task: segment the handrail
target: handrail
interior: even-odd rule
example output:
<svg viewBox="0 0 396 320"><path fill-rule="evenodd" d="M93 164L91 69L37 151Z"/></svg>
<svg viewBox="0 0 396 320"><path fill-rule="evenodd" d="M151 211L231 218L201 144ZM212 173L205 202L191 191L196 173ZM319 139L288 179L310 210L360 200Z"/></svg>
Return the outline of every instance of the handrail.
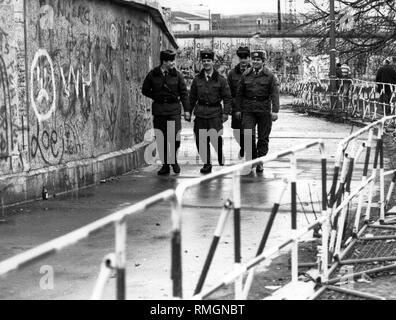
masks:
<svg viewBox="0 0 396 320"><path fill-rule="evenodd" d="M289 79L286 77L280 84L281 91L287 92L295 96L293 104L299 107L302 106L307 110L316 110L330 112L334 115L338 115L355 118L359 117L371 121L388 114L395 114L396 110L396 84L381 82L376 82L352 78L337 78L333 79L327 78L321 79L317 78L299 79ZM337 82L338 88L335 92L331 91L329 84L333 80ZM379 98L384 96L386 87L390 87L390 95L387 99L379 100Z"/></svg>
<svg viewBox="0 0 396 320"><path fill-rule="evenodd" d="M275 254L288 245L294 244L292 252L292 281L297 279L297 250L298 240L308 232L317 226L322 225L322 235L324 244L322 252L322 262L319 268L323 279L326 280L330 271L327 264L329 251L327 246L331 222L342 210L344 212L346 207L357 195L361 196L366 187L370 185L370 203L377 172L377 166L379 162L380 176L380 186L381 222L384 217L383 209L387 204L396 181L396 171L384 172L383 161L383 146L382 142L385 122L396 119L396 115L385 117L359 130L339 142L335 162L335 171L333 179L333 185L331 193L335 193L335 188L338 181L338 172L340 168L343 155L350 142L368 131L370 135L367 143L363 143L356 153L356 158L346 156L344 163L341 185L333 203L327 209L326 175L326 163L325 145L321 138L274 154L224 168L211 174L181 182L175 189L169 189L114 213L67 234L4 261L0 263L0 276L23 267L38 260L51 255L101 230L111 224L115 224L116 236L114 266L117 276L117 299L125 299L126 276L125 272L126 260L126 217L144 210L162 201L171 200L172 220L172 257L171 278L173 282L173 297L182 298L182 272L181 237L183 197L186 190L192 187L230 174L234 174L234 187L233 191L234 203L234 224L240 219L240 176L244 168L250 168L257 164L267 163L286 156L290 156L291 177L289 181L292 186L292 236L279 246L270 249L264 252L261 244L256 257L247 263L242 265L238 255L241 246L235 248L236 264L235 270L226 276L225 280L218 284L213 288L195 296L201 298L206 297L217 288L237 280L236 287L238 294L249 289L251 285L246 285L244 291L242 287L242 275L253 268L262 261ZM296 229L296 212L295 185L297 178L296 153L318 145L322 160L322 217L303 229ZM358 188L350 193L350 185L353 172L353 161L357 161L364 149L367 148L365 167L362 181ZM367 169L373 131L379 125L376 152L372 174L367 179ZM394 174L389 192L385 200L384 183L384 176ZM96 293L92 296L99 296L109 270L105 270L98 283ZM215 238L221 234L221 229L224 224L226 215L223 213L218 229L215 233ZM271 227L265 229L262 242L265 242ZM209 252L208 263L205 268L209 266L213 252ZM234 225L236 238L240 241L237 236L239 226ZM342 199L344 184L347 191L344 199ZM275 214L279 203L275 203L273 214ZM339 227L338 238L343 230ZM341 246L338 240L337 247Z"/></svg>
<svg viewBox="0 0 396 320"><path fill-rule="evenodd" d="M286 156L291 155L291 161L292 177L291 181L292 187L292 201L296 208L296 200L295 193L296 193L295 183L297 175L296 168L296 161L295 154L306 149L319 145L320 154L322 155L322 165L325 158L325 151L323 139L318 139L309 142L272 155L255 159L223 169L217 172L201 177L185 181L179 184L175 190L176 200L176 204L173 210L173 230L172 239L177 239L172 241L172 258L174 262L172 265L172 279L178 284L174 288L177 297L182 297L182 277L181 254L181 228L183 196L187 189L205 182L207 182L229 174L234 173L234 177L239 176L243 169L250 168L254 165L267 163ZM234 223L239 225L234 227L235 237L235 262L237 268L240 265L239 256L240 255L239 232L240 207L237 205L234 209ZM296 226L296 210L292 210L292 224ZM237 199L236 203L240 204L240 190L236 193L234 189L234 195ZM239 286L236 285L236 294L239 298L241 289L241 282ZM293 274L293 278L297 281L297 270ZM293 258L297 257L298 251L294 250ZM239 179L238 183L234 184L234 188L239 188Z"/></svg>
<svg viewBox="0 0 396 320"><path fill-rule="evenodd" d="M0 276L3 276L10 272L26 266L32 263L56 253L61 250L86 238L111 224L115 223L116 231L116 263L117 279L122 281L117 281L117 296L121 299L125 299L125 253L126 231L126 226L125 217L138 213L162 201L174 198L174 190L169 189L121 210L67 234L45 243L18 255L10 258L4 261L0 262Z"/></svg>
<svg viewBox="0 0 396 320"><path fill-rule="evenodd" d="M293 154L308 148L318 145L324 146L324 143L322 139L318 139L311 142L297 146L286 151L276 153L272 155L267 156L251 160L243 163L237 164L232 166L207 175L202 177L194 178L190 180L184 181L178 185L175 192L177 196L180 196L180 193L182 193L189 188L202 183L210 181L237 171L241 171L246 168L262 163L262 164L270 162L282 157Z"/></svg>
<svg viewBox="0 0 396 320"><path fill-rule="evenodd" d="M302 237L319 225L322 225L329 218L325 216L319 219L305 227L299 230L293 235L288 239L283 242L279 245L271 248L242 265L238 269L231 272L216 284L212 288L208 289L202 293L194 296L193 299L205 299L218 290L223 287L230 284L251 269L259 264L263 261L273 256L278 253L286 247L295 242ZM352 193L335 209L334 214L336 214L349 204L350 201L354 198L372 181L374 177L370 177L366 182L360 184L360 186Z"/></svg>
<svg viewBox="0 0 396 320"><path fill-rule="evenodd" d="M240 278L246 273L249 272L244 291L244 299L246 299L251 285L254 270L253 267L268 258L272 256L288 245L298 243L299 239L316 226L322 225L322 242L324 246L321 251L321 260L318 266L321 277L317 281L327 281L330 271L327 262L332 249L327 246L330 236L328 231L332 220L336 217L341 214L341 218L338 227L332 235L335 241L337 236L337 243L334 243L336 251L336 261L340 259L340 250L347 208L353 199L359 196L359 203L362 199L361 194L370 186L370 200L373 192L373 185L376 179L377 163L380 163L380 205L381 209L380 224L384 218L384 213L383 208L389 202L391 193L396 183L396 171L392 170L388 172L384 172L383 161L383 129L386 122L395 119L396 116L387 116L357 131L339 142L335 161L335 176L333 180L334 193L337 181L338 183L338 172L340 168L343 154L345 153L345 159L341 176L340 186L334 201L328 209L326 215L326 206L324 202L322 217L307 227L297 231L297 232L279 246L274 247L259 255L230 273L212 287L204 292L194 296L194 298L204 299L208 297L223 286L228 285ZM353 173L354 162L357 162L366 147L367 149L363 178L359 186L351 193L351 181ZM373 130L379 126L376 151L374 162L374 169L371 176L367 177L367 173ZM355 146L355 153L351 152L349 157L345 152L350 142L359 137L366 132L370 132L368 142L363 142L360 147ZM385 201L384 192L384 176L394 174L387 196ZM298 263L293 256L294 245L292 253L292 276ZM362 231L356 230L357 235ZM371 209L369 204L367 210ZM337 203L335 208L332 206ZM343 194L345 198L342 199Z"/></svg>

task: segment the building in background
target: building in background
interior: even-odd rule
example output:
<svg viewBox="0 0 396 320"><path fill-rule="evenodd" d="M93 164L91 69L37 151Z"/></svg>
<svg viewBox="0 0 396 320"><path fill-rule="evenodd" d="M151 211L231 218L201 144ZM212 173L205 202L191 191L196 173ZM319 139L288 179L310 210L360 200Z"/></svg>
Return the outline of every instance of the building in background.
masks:
<svg viewBox="0 0 396 320"><path fill-rule="evenodd" d="M204 5L186 5L181 8L173 8L171 12L171 28L173 32L184 31L200 31L211 30L211 15L209 7Z"/></svg>
<svg viewBox="0 0 396 320"><path fill-rule="evenodd" d="M185 31L193 31L210 30L210 19L209 12L205 15L200 14L181 11L172 11L171 16L171 28L172 32Z"/></svg>

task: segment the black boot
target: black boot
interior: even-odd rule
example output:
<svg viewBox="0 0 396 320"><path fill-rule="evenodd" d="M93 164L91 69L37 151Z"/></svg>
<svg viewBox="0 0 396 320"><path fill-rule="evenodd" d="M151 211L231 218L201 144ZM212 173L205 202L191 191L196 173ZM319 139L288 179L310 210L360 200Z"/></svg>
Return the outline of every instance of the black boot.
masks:
<svg viewBox="0 0 396 320"><path fill-rule="evenodd" d="M168 164L164 164L160 170L158 171L158 175L166 175L170 174L170 166Z"/></svg>
<svg viewBox="0 0 396 320"><path fill-rule="evenodd" d="M179 167L178 163L173 164L171 165L174 173L177 174L179 174L181 172L180 165Z"/></svg>
<svg viewBox="0 0 396 320"><path fill-rule="evenodd" d="M244 156L244 149L242 148L241 147L239 153L239 157L241 160Z"/></svg>
<svg viewBox="0 0 396 320"><path fill-rule="evenodd" d="M205 164L201 170L200 169L201 174L208 174L212 172L212 165L210 164Z"/></svg>
<svg viewBox="0 0 396 320"><path fill-rule="evenodd" d="M220 157L219 156L219 160L218 163L219 161L219 166L224 166L225 164L224 159L224 155Z"/></svg>

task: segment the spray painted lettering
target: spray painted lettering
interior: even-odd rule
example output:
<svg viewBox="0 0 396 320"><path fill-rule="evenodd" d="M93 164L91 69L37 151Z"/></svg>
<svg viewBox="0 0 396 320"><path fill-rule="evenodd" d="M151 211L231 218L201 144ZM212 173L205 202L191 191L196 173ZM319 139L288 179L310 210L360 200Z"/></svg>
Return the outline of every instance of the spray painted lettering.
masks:
<svg viewBox="0 0 396 320"><path fill-rule="evenodd" d="M11 148L10 144L12 131L11 128L11 124L10 120L11 112L10 108L11 102L9 87L7 72L6 66L2 57L0 55L0 158L4 158L8 157Z"/></svg>

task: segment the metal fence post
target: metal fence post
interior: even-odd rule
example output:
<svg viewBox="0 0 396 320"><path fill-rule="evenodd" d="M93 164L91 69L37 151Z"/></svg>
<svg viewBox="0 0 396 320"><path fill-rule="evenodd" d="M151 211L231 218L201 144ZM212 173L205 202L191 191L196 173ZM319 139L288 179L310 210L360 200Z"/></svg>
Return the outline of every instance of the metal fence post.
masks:
<svg viewBox="0 0 396 320"><path fill-rule="evenodd" d="M393 175L391 183L389 187L389 188L386 198L385 205L385 209L387 209L389 205L391 198L393 190L395 186L396 180L396 171Z"/></svg>
<svg viewBox="0 0 396 320"><path fill-rule="evenodd" d="M344 193L346 179L349 168L350 161L348 155L349 154L345 154L345 158L343 162L341 174L339 187L334 199L335 203L336 203L336 207L341 204L342 200L342 197ZM337 229L339 217L339 213L337 213L332 220L332 228L329 249L329 250L332 260L335 250L335 248L337 236Z"/></svg>
<svg viewBox="0 0 396 320"><path fill-rule="evenodd" d="M297 179L297 159L295 153L293 153L290 158L291 170L291 223L292 235L294 236L297 230L297 189L296 185ZM297 239L293 242L292 251L292 260L291 264L292 276L292 282L296 283L298 280L298 244L299 240Z"/></svg>
<svg viewBox="0 0 396 320"><path fill-rule="evenodd" d="M343 153L342 146L339 146L337 150L336 155L334 170L333 177L332 185L330 191L330 195L329 206L332 208L336 200L335 199L336 190L338 181L339 174L341 166L342 156L343 158Z"/></svg>
<svg viewBox="0 0 396 320"><path fill-rule="evenodd" d="M116 262L116 277L117 281L116 292L116 296L117 300L126 300L126 248L127 228L126 219L124 218L115 223L115 233L116 231L115 240Z"/></svg>
<svg viewBox="0 0 396 320"><path fill-rule="evenodd" d="M368 137L366 147L366 152L364 165L362 177L362 182L365 182L367 179L368 169L370 158L372 141L373 137L373 129L370 129ZM355 222L353 232L353 236L356 237L359 231L359 227L362 209L364 196L366 192L365 188L359 195L358 201L358 205L355 218Z"/></svg>
<svg viewBox="0 0 396 320"><path fill-rule="evenodd" d="M235 236L234 243L234 259L236 264L241 263L241 227L240 223L241 219L241 185L240 187L241 182L240 171L238 171L233 174L233 191L234 213L234 238Z"/></svg>
<svg viewBox="0 0 396 320"><path fill-rule="evenodd" d="M100 271L94 288L90 299L93 300L99 300L102 298L103 292L107 283L110 278L112 273L115 266L115 254L113 253L108 255L104 258L102 262Z"/></svg>
<svg viewBox="0 0 396 320"><path fill-rule="evenodd" d="M199 278L194 294L195 295L199 294L201 291L207 276L210 267L215 253L226 223L233 206L232 202L228 199L224 205L224 206L217 225L208 254L205 261L203 269Z"/></svg>
<svg viewBox="0 0 396 320"><path fill-rule="evenodd" d="M281 191L277 202L275 202L271 212L271 214L266 226L257 252L256 257L262 254L266 245L269 235L273 225L273 223L277 214L283 197L288 187L288 180L284 179L283 183L283 187ZM243 289L243 295L242 300L246 300L248 296L252 283L254 276L255 270L254 268L250 270Z"/></svg>
<svg viewBox="0 0 396 320"><path fill-rule="evenodd" d="M233 191L234 213L234 246L235 264L235 268L239 267L241 263L241 171L235 171L233 177ZM239 277L235 282L235 295L236 299L240 299L243 290L242 277Z"/></svg>
<svg viewBox="0 0 396 320"><path fill-rule="evenodd" d="M179 190L176 194L172 200L172 227L171 250L171 278L173 282L173 296L178 298L182 298L182 265L181 228L181 214L182 198L183 194Z"/></svg>
<svg viewBox="0 0 396 320"><path fill-rule="evenodd" d="M365 218L365 222L368 223L369 220L371 215L371 210L372 200L374 189L375 182L377 177L378 163L380 151L380 147L381 143L380 140L381 138L380 131L378 128L377 140L375 152L373 168L373 172L372 174L374 178L373 179L371 183L369 188L368 199L368 203L367 205Z"/></svg>
<svg viewBox="0 0 396 320"><path fill-rule="evenodd" d="M331 214L327 207L327 160L325 152L325 148L324 143L321 143L320 148L321 155L321 159L322 187L322 217L327 217L327 218L322 225L322 255L321 259L322 263L322 277L325 282L328 278L328 266L329 262L328 255L328 247L330 227L330 222Z"/></svg>
<svg viewBox="0 0 396 320"><path fill-rule="evenodd" d="M380 224L384 223L385 219L385 184L384 179L385 181L384 170L384 151L383 147L384 129L384 121L382 121L380 126L379 129L379 133L380 141L379 145L380 169Z"/></svg>

